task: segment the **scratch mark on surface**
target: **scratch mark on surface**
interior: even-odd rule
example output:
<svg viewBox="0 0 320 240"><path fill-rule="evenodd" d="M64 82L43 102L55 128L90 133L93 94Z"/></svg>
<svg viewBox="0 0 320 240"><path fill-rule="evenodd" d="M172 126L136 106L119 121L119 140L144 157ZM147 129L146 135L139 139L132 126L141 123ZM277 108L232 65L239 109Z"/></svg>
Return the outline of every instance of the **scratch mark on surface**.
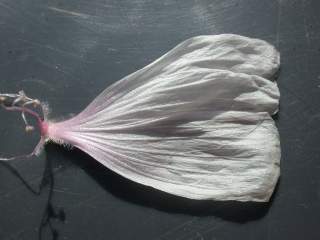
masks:
<svg viewBox="0 0 320 240"><path fill-rule="evenodd" d="M304 35L305 35L308 46L310 45L310 34L307 23L306 12L306 5L304 1L302 1L302 5L303 21Z"/></svg>
<svg viewBox="0 0 320 240"><path fill-rule="evenodd" d="M306 8L305 3L306 2L302 1L302 5L303 19L303 24L305 35L306 41L309 46L310 42L310 34L308 29L306 17L306 13L305 8Z"/></svg>
<svg viewBox="0 0 320 240"><path fill-rule="evenodd" d="M313 106L312 106L301 97L288 87L284 84L282 83L278 85L282 87L280 88L286 91L292 96L299 102L300 102L304 105L305 111L314 112L314 111L318 111L319 110L315 110Z"/></svg>
<svg viewBox="0 0 320 240"><path fill-rule="evenodd" d="M79 196L83 195L83 194L70 191L59 189L56 188L52 190L55 192L71 195L81 195Z"/></svg>
<svg viewBox="0 0 320 240"><path fill-rule="evenodd" d="M196 232L196 239L200 240L204 240L204 239L203 235L199 232Z"/></svg>
<svg viewBox="0 0 320 240"><path fill-rule="evenodd" d="M198 235L201 231L201 236L203 236L203 235L218 229L224 226L226 224L223 222L218 222L217 224L215 220L211 221L207 222L209 223L204 223L198 222L198 224L193 224L191 228L185 233L181 235L181 233L178 234L179 237L175 239L177 240L194 239L194 237L198 237ZM169 239L171 239L170 237Z"/></svg>
<svg viewBox="0 0 320 240"><path fill-rule="evenodd" d="M25 39L17 38L16 40L28 43L28 44L42 48L50 50L54 52L56 52L64 55L67 56L75 58L87 63L92 63L92 61L86 60L83 55L74 54L72 53L53 46L44 44L38 43L34 41L30 41Z"/></svg>
<svg viewBox="0 0 320 240"><path fill-rule="evenodd" d="M278 14L277 19L276 34L276 47L279 48L280 46L280 32L281 16L281 0L277 2L278 6Z"/></svg>
<svg viewBox="0 0 320 240"><path fill-rule="evenodd" d="M15 12L14 8L13 8L2 2L0 2L0 6L10 11Z"/></svg>
<svg viewBox="0 0 320 240"><path fill-rule="evenodd" d="M44 66L50 69L54 69L52 70L57 71L61 73L64 77L69 76L73 78L73 79L77 79L77 77L70 72L63 69L59 66L49 62L41 58L36 58L37 61Z"/></svg>
<svg viewBox="0 0 320 240"><path fill-rule="evenodd" d="M168 236L169 234L169 236L173 233L185 226L193 222L197 219L199 218L195 217L193 218L192 219L181 224L175 227L164 233L156 238L157 239L163 239L163 238Z"/></svg>
<svg viewBox="0 0 320 240"><path fill-rule="evenodd" d="M198 217L194 217L190 220L185 222L173 228L161 235L156 238L156 240L174 239L176 240L197 239L204 239L204 234L207 234L224 226L226 224L223 222L218 222L217 224L216 220L210 221L207 223L203 223L198 221L196 221L200 219Z"/></svg>
<svg viewBox="0 0 320 240"><path fill-rule="evenodd" d="M80 206L87 208L95 209L99 209L100 208L96 206L91 204L84 203Z"/></svg>
<svg viewBox="0 0 320 240"><path fill-rule="evenodd" d="M48 7L49 10L50 8L50 10L65 14L74 16L79 17L86 19L90 17L90 15L78 12L72 11L71 11L64 9L53 7Z"/></svg>
<svg viewBox="0 0 320 240"><path fill-rule="evenodd" d="M78 204L73 205L71 209L75 209L80 207L89 205L91 201L93 201L102 196L103 194L100 193L100 194L95 195L84 200L77 203Z"/></svg>
<svg viewBox="0 0 320 240"><path fill-rule="evenodd" d="M28 79L23 79L22 78L21 83L33 83L38 85L42 85L46 87L48 89L52 91L55 91L55 89L52 85L45 81L40 79L33 78L29 79L31 78L26 78Z"/></svg>
<svg viewBox="0 0 320 240"><path fill-rule="evenodd" d="M207 234L215 230L217 230L225 226L227 224L225 223L222 222L218 223L219 224L213 226L202 232L201 236L204 236L202 235Z"/></svg>

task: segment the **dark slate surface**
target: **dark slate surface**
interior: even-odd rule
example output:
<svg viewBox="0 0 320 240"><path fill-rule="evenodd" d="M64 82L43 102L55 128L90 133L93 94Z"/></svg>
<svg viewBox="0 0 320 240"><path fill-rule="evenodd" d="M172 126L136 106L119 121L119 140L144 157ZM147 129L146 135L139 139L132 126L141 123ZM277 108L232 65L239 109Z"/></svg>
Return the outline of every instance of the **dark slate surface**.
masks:
<svg viewBox="0 0 320 240"><path fill-rule="evenodd" d="M52 111L52 117L65 118L80 111L100 92L112 83L146 65L188 37L204 34L235 33L266 40L277 46L281 53L282 69L278 80L281 93L281 110L277 118L282 144L282 177L272 201L268 204L248 204L190 201L146 188L122 178L96 163L93 159L77 150L69 151L52 143L39 158L15 161L9 164L0 164L0 239L99 239L117 240L128 239L151 240L202 240L264 239L281 240L320 239L320 151L319 147L320 93L320 2L304 0L248 0L200 1L182 0L178 1L116 0L46 0L0 0L0 92L16 92L22 88L31 96L49 101ZM9 114L0 110L1 153L22 153L31 149L37 139L37 133L29 136L23 133L23 127L16 114Z"/></svg>

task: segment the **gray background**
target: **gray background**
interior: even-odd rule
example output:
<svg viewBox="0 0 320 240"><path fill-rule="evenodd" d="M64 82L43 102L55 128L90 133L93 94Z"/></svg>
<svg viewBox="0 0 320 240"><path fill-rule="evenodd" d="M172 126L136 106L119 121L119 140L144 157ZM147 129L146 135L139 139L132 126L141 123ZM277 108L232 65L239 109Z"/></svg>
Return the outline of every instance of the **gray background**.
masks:
<svg viewBox="0 0 320 240"><path fill-rule="evenodd" d="M281 52L281 72L278 80L281 93L281 109L276 119L280 132L282 148L281 178L272 201L268 204L242 204L230 202L200 202L187 200L144 187L118 176L97 163L90 157L76 149L70 151L52 144L48 145L45 152L38 158L14 161L10 165L0 163L0 239L116 239L163 240L208 239L212 240L289 239L320 239L320 158L319 142L320 98L320 1L278 0L248 0L202 1L91 0L48 1L38 0L0 0L0 92L16 92L23 88L29 95L49 102L53 118L65 118L82 110L95 96L112 83L148 64L185 39L194 36L204 34L235 33L266 40L275 45ZM27 135L23 133L23 126L16 114L9 114L0 110L0 152L10 154L30 151L37 139L37 134Z"/></svg>

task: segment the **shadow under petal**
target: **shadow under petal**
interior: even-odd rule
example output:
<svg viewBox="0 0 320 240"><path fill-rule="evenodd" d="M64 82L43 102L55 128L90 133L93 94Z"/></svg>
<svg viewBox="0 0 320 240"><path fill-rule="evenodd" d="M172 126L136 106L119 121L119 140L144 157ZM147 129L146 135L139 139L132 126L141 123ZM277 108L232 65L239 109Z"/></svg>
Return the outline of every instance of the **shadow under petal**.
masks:
<svg viewBox="0 0 320 240"><path fill-rule="evenodd" d="M42 215L39 227L38 228L38 240L47 239L44 235L46 230L49 230L49 234L51 235L51 239L55 240L58 239L59 234L58 230L53 227L52 223L52 219L57 219L63 222L65 221L65 213L63 209L56 211L53 205L52 201L54 185L54 178L52 166L52 159L53 158L49 157L45 159L45 166L41 178L39 186L35 188L24 178L17 168L13 167L9 162L0 161L0 166L5 168L16 177L20 180L23 185L33 194L39 196L43 194L44 190L48 185L48 195L46 199L46 203Z"/></svg>

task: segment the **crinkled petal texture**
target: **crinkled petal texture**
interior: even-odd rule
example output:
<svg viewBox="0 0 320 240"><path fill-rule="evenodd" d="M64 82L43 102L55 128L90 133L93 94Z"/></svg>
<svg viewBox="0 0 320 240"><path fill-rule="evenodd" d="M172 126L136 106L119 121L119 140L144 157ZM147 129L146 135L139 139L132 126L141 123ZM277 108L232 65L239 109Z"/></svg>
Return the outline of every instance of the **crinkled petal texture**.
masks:
<svg viewBox="0 0 320 240"><path fill-rule="evenodd" d="M136 182L176 195L194 199L233 200L242 201L268 201L273 191L279 176L280 154L280 146L278 132L271 116L278 111L279 93L276 83L271 80L279 67L279 55L273 46L264 41L231 34L194 37L183 42L153 63L113 84L103 92L82 112L73 118L62 122L50 123L48 137L54 141L69 143L86 152L101 163L119 174Z"/></svg>

